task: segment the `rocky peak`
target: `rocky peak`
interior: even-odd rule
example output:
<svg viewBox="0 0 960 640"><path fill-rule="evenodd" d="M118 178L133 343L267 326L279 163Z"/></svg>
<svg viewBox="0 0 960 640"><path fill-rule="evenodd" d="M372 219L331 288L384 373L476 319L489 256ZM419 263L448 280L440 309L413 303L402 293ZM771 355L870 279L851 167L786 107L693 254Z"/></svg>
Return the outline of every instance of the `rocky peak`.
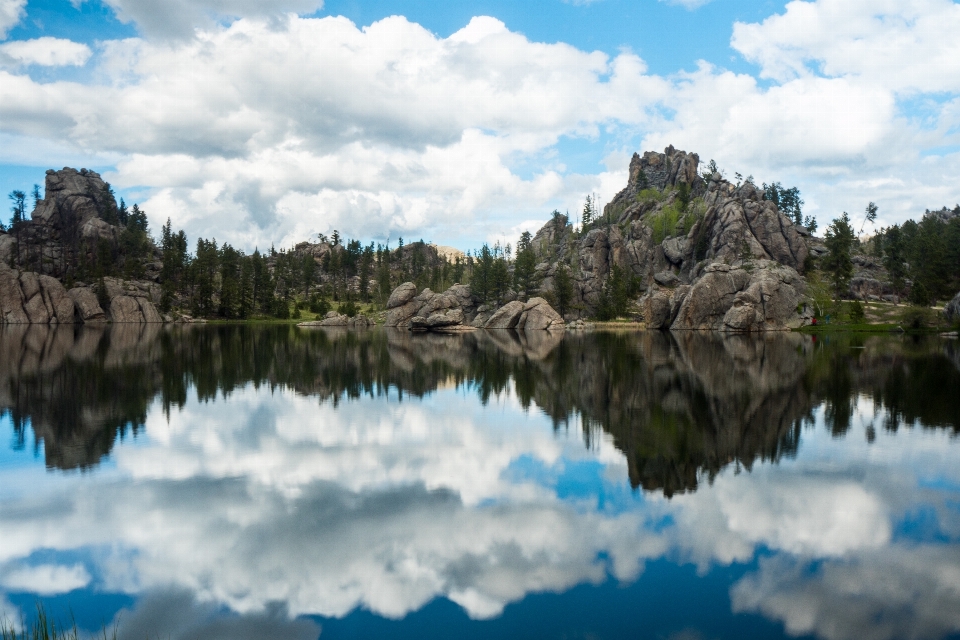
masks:
<svg viewBox="0 0 960 640"><path fill-rule="evenodd" d="M82 169L78 170L66 167L58 171L50 170L46 171L44 200L39 201L32 214L32 220L37 223L58 228L75 225L80 229L92 219L100 218L105 210L117 207L108 186L97 172Z"/></svg>
<svg viewBox="0 0 960 640"><path fill-rule="evenodd" d="M684 183L692 186L698 178L699 155L678 150L671 145L667 147L663 153L648 151L641 156L635 153L631 161L628 186L647 187L662 189Z"/></svg>
<svg viewBox="0 0 960 640"><path fill-rule="evenodd" d="M568 264L574 285L572 315L592 316L613 293L607 283L616 267L631 290L643 293L646 300L654 300L658 319L651 326L732 330L755 330L793 326L800 321L796 311L805 287L800 274L810 250L804 234L752 182L734 185L716 174L705 177L698 175L699 155L669 147L662 153L633 154L627 186L604 208L603 218L577 233L571 226L547 222L534 239L544 292L552 291L558 263ZM713 300L708 294L715 283L724 284L725 294ZM684 315L679 313L687 292L691 292Z"/></svg>

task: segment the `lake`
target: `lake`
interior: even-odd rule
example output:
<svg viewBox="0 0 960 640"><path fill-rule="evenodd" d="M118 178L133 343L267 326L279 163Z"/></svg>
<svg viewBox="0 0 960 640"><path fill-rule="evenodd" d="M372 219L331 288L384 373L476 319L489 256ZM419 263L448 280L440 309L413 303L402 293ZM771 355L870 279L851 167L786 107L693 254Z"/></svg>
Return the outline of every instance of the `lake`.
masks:
<svg viewBox="0 0 960 640"><path fill-rule="evenodd" d="M31 615L37 604L89 631L116 624L121 638L661 638L671 640L798 637L834 639L960 638L960 343L942 338L774 335L757 336L646 332L414 334L380 329L352 332L279 326L118 326L108 327L0 327L0 616Z"/></svg>

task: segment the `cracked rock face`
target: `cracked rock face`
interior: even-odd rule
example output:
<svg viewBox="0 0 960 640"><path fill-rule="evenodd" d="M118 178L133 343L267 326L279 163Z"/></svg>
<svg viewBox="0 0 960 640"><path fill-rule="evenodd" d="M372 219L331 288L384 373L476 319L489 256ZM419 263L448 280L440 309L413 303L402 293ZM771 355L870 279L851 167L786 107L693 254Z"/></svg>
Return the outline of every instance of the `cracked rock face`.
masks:
<svg viewBox="0 0 960 640"><path fill-rule="evenodd" d="M567 264L574 283L573 317L595 315L604 285L615 267L638 282L641 295L639 305L648 326L660 328L710 328L733 331L780 329L802 322L796 308L805 288L800 273L811 251L809 233L795 226L752 182L736 185L715 174L705 178L698 175L699 156L669 147L663 153L647 152L632 158L627 186L604 208L604 215L585 233L576 234L569 222L561 217L546 223L533 240L543 292L552 291L558 265ZM753 287L752 292L735 299L737 294ZM724 322L727 311L737 308Z"/></svg>
<svg viewBox="0 0 960 640"><path fill-rule="evenodd" d="M794 268L771 261L760 261L746 268L715 263L707 267L703 276L692 285L670 327L674 329L695 329L740 332L790 329L800 326L802 320L798 313L798 306L802 302L806 284Z"/></svg>
<svg viewBox="0 0 960 640"><path fill-rule="evenodd" d="M75 304L60 282L51 277L30 272L18 272L0 262L0 324L58 324L75 322Z"/></svg>
<svg viewBox="0 0 960 640"><path fill-rule="evenodd" d="M498 309L485 305L479 305L467 286L456 284L443 293L436 293L426 288L417 296L414 283L404 283L396 288L390 296L385 327L406 328L415 331L434 331L438 332L465 331L477 328L496 329L514 329L520 331L537 331L563 329L564 321L544 298L535 297L524 303L516 300L508 302Z"/></svg>
<svg viewBox="0 0 960 640"><path fill-rule="evenodd" d="M427 288L417 295L415 283L408 282L400 285L392 292L387 305L388 309L385 326L399 328L415 328L419 330L427 330L458 325L469 325L477 315L478 304L472 295L468 286L455 284L443 293L436 293Z"/></svg>

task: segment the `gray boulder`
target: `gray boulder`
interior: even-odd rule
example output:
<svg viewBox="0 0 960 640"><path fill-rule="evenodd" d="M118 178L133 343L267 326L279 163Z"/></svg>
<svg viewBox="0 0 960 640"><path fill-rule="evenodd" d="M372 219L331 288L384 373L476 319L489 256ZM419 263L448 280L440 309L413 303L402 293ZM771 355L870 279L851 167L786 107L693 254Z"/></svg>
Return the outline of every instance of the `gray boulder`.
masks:
<svg viewBox="0 0 960 640"><path fill-rule="evenodd" d="M464 318L462 309L458 308L448 308L432 313L427 316L417 316L412 319L410 325L410 329L416 331L425 331L445 329L456 326L462 326Z"/></svg>
<svg viewBox="0 0 960 640"><path fill-rule="evenodd" d="M349 319L347 316L336 311L329 311L319 323L318 326L337 327L344 327L348 325Z"/></svg>
<svg viewBox="0 0 960 640"><path fill-rule="evenodd" d="M19 273L4 264L0 263L0 324L50 324L71 323L75 321L74 303L58 280L51 277L30 272Z"/></svg>
<svg viewBox="0 0 960 640"><path fill-rule="evenodd" d="M525 303L518 301L512 301L501 307L491 315L483 326L488 329L515 329L525 309Z"/></svg>
<svg viewBox="0 0 960 640"><path fill-rule="evenodd" d="M387 305L387 309L391 309L405 305L413 299L417 294L416 285L411 282L407 282L398 286L390 295Z"/></svg>
<svg viewBox="0 0 960 640"><path fill-rule="evenodd" d="M66 292L74 303L81 320L85 323L103 323L107 321L107 317L100 305L97 296L90 287L76 287Z"/></svg>
<svg viewBox="0 0 960 640"><path fill-rule="evenodd" d="M800 326L803 322L798 312L798 306L805 292L805 285L801 276L793 268L770 261L758 261L751 269L719 263L707 266L702 277L691 286L670 328L675 329L700 329L739 332L791 329Z"/></svg>
<svg viewBox="0 0 960 640"><path fill-rule="evenodd" d="M420 330L443 330L448 331L453 327L462 326L468 328L477 316L478 306L467 285L455 284L442 293L435 293L428 288L417 294L415 284L408 282L397 287L390 296L385 324L386 327L409 328Z"/></svg>
<svg viewBox="0 0 960 640"><path fill-rule="evenodd" d="M948 323L952 324L960 322L960 293L958 293L950 302L946 304L943 310L943 313Z"/></svg>
<svg viewBox="0 0 960 640"><path fill-rule="evenodd" d="M642 300L641 308L647 329L669 329L673 321L673 317L671 311L672 307L670 294L661 290L653 290L646 296Z"/></svg>
<svg viewBox="0 0 960 640"><path fill-rule="evenodd" d="M136 324L151 323L162 323L163 319L158 312L152 302L145 298L123 295L116 295L111 299L109 307L109 314L111 322L119 324L132 323Z"/></svg>
<svg viewBox="0 0 960 640"><path fill-rule="evenodd" d="M671 288L681 284L680 278L674 273L667 271L663 271L655 274L654 279L656 283L662 286Z"/></svg>
<svg viewBox="0 0 960 640"><path fill-rule="evenodd" d="M17 273L5 264L0 262L0 323L7 324L28 324L30 320L23 308L23 297Z"/></svg>
<svg viewBox="0 0 960 640"><path fill-rule="evenodd" d="M540 331L563 330L565 326L564 320L550 305L544 298L536 297L530 299L525 305L522 313L517 324L517 331Z"/></svg>

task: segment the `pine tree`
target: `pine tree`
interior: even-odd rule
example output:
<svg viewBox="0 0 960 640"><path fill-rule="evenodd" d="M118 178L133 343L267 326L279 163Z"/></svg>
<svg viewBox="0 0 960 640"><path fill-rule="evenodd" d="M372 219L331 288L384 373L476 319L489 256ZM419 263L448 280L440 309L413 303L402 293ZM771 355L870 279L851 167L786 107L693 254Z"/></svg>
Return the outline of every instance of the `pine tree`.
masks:
<svg viewBox="0 0 960 640"><path fill-rule="evenodd" d="M568 267L564 264L560 264L557 268L554 278L554 289L553 293L557 306L557 311L561 316L565 316L573 299L573 284Z"/></svg>
<svg viewBox="0 0 960 640"><path fill-rule="evenodd" d="M906 255L903 235L899 225L894 225L885 231L882 236L883 263L891 279L891 283L897 296L901 295L905 284L906 270Z"/></svg>
<svg viewBox="0 0 960 640"><path fill-rule="evenodd" d="M520 297L524 299L528 298L531 292L535 270L536 257L532 247L532 237L530 231L524 231L517 246L517 254L514 269L514 287Z"/></svg>
<svg viewBox="0 0 960 640"><path fill-rule="evenodd" d="M586 233L594 219L594 210L591 195L587 195L582 213L581 226L581 231Z"/></svg>
<svg viewBox="0 0 960 640"><path fill-rule="evenodd" d="M472 293L481 299L481 301L487 302L491 295L492 291L492 271L494 259L493 254L489 246L485 243L482 247L476 260L474 266L470 284Z"/></svg>
<svg viewBox="0 0 960 640"><path fill-rule="evenodd" d="M840 218L834 220L825 233L824 243L829 252L824 261L824 267L830 275L834 290L835 297L840 298L847 290L853 273L852 252L856 238L851 226L848 214L844 212Z"/></svg>

